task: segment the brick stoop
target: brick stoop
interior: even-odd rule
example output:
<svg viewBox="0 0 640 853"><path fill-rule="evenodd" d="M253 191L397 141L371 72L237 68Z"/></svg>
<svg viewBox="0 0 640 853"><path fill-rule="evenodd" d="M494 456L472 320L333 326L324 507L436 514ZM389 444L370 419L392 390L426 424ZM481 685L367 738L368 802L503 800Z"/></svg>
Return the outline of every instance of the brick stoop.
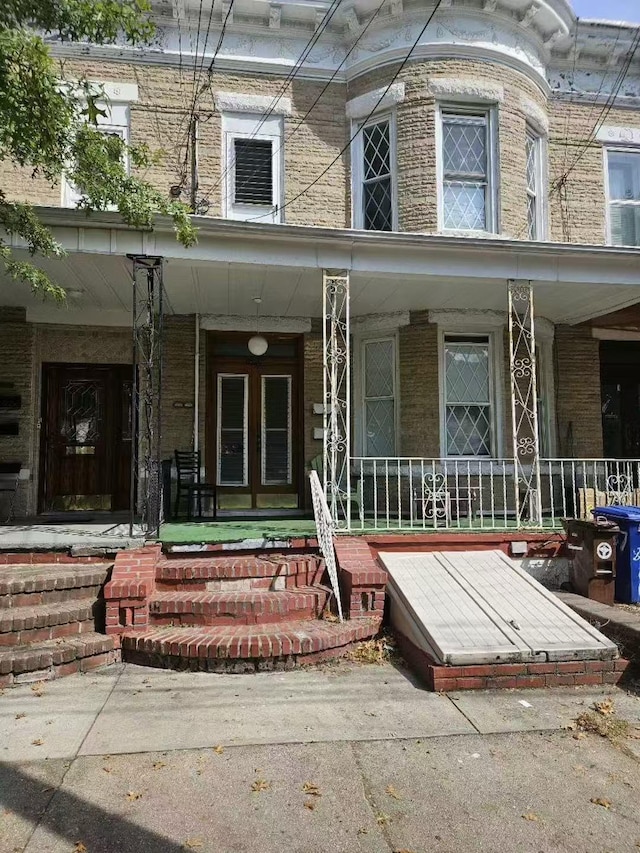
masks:
<svg viewBox="0 0 640 853"><path fill-rule="evenodd" d="M354 601L348 612L352 618L341 624L329 617L334 602L331 589L326 584L324 561L316 550L289 549L282 552L243 551L239 552L202 551L195 554L162 553L160 545L117 554L111 581L105 589L107 633L121 646L123 660L163 667L241 672L275 668L282 669L343 654L352 643L377 635L382 619L385 574L375 567L367 574L360 564L348 568L342 578L344 588L353 589Z"/></svg>
<svg viewBox="0 0 640 853"><path fill-rule="evenodd" d="M511 663L461 666L446 666L437 664L423 651L399 632L396 636L399 650L408 665L428 689L436 691L456 691L474 689L519 688L541 688L545 687L615 685L622 679L629 664L627 660L619 658L614 660L581 660L561 662L529 663Z"/></svg>
<svg viewBox="0 0 640 853"><path fill-rule="evenodd" d="M381 622L375 617L354 619L341 624L321 620L275 623L263 626L255 625L165 628L155 628L140 632L126 632L122 638L122 655L124 660L139 664L195 671L228 672L239 673L243 672L291 669L299 665L312 664L347 653L352 644L376 635Z"/></svg>
<svg viewBox="0 0 640 853"><path fill-rule="evenodd" d="M100 594L111 567L111 563L79 561L41 562L22 554L23 563L5 559L0 566L0 686L49 679L114 662L116 656L114 640L96 632L103 628L104 616Z"/></svg>

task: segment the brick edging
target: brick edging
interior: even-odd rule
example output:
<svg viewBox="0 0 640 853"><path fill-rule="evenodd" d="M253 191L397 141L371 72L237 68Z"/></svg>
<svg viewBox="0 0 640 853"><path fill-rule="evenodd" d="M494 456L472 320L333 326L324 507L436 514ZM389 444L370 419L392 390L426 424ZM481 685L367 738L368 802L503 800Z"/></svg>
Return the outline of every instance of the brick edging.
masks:
<svg viewBox="0 0 640 853"><path fill-rule="evenodd" d="M344 610L349 618L372 616L383 617L387 576L386 571L380 567L367 541L362 537L349 537L339 536L334 541Z"/></svg>
<svg viewBox="0 0 640 853"><path fill-rule="evenodd" d="M155 590L156 566L161 555L161 544L144 546L138 549L119 552L116 556L110 581L105 585L104 596L106 607L106 633L114 638L118 647L122 633L127 629L133 628L142 630L149 627L149 601Z"/></svg>
<svg viewBox="0 0 640 853"><path fill-rule="evenodd" d="M507 688L535 688L565 686L584 686L613 685L618 684L630 662L621 658L614 660L587 660L541 663L511 663L461 666L445 666L437 664L423 651L402 634L396 633L399 651L411 669L430 690L437 691Z"/></svg>

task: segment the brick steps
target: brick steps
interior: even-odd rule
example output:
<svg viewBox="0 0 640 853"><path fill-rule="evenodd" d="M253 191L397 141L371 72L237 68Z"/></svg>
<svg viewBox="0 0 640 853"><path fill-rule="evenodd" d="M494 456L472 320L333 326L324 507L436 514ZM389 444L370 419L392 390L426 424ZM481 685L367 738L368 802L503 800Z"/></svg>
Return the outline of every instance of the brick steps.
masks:
<svg viewBox="0 0 640 853"><path fill-rule="evenodd" d="M89 670L113 662L116 658L113 639L94 632L90 632L63 639L51 640L24 646L16 646L0 650L0 687L32 681L47 680L76 672Z"/></svg>
<svg viewBox="0 0 640 853"><path fill-rule="evenodd" d="M156 584L158 589L175 588L193 589L196 583L207 584L201 588L221 590L226 583L237 583L236 588L246 591L255 588L289 588L293 586L312 586L320 581L325 568L321 558L315 554L276 554L266 557L261 555L213 556L206 553L193 557L162 556L156 566Z"/></svg>
<svg viewBox="0 0 640 853"><path fill-rule="evenodd" d="M149 665L180 669L241 672L255 670L286 669L307 663L314 663L343 654L352 643L376 636L381 622L376 618L356 618L341 624L319 620L277 623L261 626L256 625L165 628L152 628L145 631L127 631L122 636L122 660Z"/></svg>
<svg viewBox="0 0 640 853"><path fill-rule="evenodd" d="M111 568L111 563L50 563L29 562L19 563L13 562L0 565L0 687L24 681L49 679L112 662L116 656L114 639L95 632L104 623L104 606L99 596Z"/></svg>
<svg viewBox="0 0 640 853"><path fill-rule="evenodd" d="M291 590L236 592L183 591L159 592L151 598L149 606L151 624L158 625L214 625L261 624L303 620L319 617L327 602L331 591L322 587L300 587Z"/></svg>

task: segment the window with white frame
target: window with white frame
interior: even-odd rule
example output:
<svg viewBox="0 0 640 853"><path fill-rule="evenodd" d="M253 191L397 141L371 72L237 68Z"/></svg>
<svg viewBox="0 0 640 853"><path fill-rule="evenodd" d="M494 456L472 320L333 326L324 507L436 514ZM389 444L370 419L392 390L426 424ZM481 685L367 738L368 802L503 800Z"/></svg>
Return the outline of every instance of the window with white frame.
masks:
<svg viewBox="0 0 640 853"><path fill-rule="evenodd" d="M254 218L264 222L282 222L283 168L283 124L281 116L273 116L263 121L260 115L244 114L225 114L222 119L223 137L223 214L226 218L249 220Z"/></svg>
<svg viewBox="0 0 640 853"><path fill-rule="evenodd" d="M377 457L387 457L396 455L396 427L397 405L396 376L396 337L390 336L362 341L361 354L362 410L363 439L362 450L364 456Z"/></svg>
<svg viewBox="0 0 640 853"><path fill-rule="evenodd" d="M491 337L487 335L460 335L446 334L444 338L444 448L446 456L473 457L488 457L492 456L494 414Z"/></svg>
<svg viewBox="0 0 640 853"><path fill-rule="evenodd" d="M495 214L492 145L492 118L490 110L471 110L443 107L440 112L441 162L441 224L444 229L475 231L496 231Z"/></svg>
<svg viewBox="0 0 640 853"><path fill-rule="evenodd" d="M364 125L358 135L354 153L354 226L365 230L390 231L394 229L394 138L394 126L390 117L376 119Z"/></svg>
<svg viewBox="0 0 640 853"><path fill-rule="evenodd" d="M525 150L526 154L526 185L527 207L527 220L528 236L530 240L543 240L543 228L542 163L542 138L528 126L526 134Z"/></svg>
<svg viewBox="0 0 640 853"><path fill-rule="evenodd" d="M106 115L98 115L96 130L108 136L119 136L127 145L129 141L129 108L125 105L112 105L99 104L97 105ZM71 183L65 176L62 183L62 204L66 207L77 207L82 195L78 188ZM128 157L125 162L125 167L129 169Z"/></svg>
<svg viewBox="0 0 640 853"><path fill-rule="evenodd" d="M640 150L631 151L609 150L607 154L609 207L609 229L610 243L614 245L640 246Z"/></svg>

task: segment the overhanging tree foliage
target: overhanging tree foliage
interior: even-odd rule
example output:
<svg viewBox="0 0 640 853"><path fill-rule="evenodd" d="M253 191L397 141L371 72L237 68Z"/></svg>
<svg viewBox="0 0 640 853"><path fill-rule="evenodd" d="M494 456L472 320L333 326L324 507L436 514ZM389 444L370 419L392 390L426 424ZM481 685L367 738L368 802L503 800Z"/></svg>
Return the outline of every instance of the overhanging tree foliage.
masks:
<svg viewBox="0 0 640 853"><path fill-rule="evenodd" d="M87 211L117 208L126 223L139 228L152 227L155 216L162 214L172 217L177 237L186 246L194 244L196 237L187 206L167 198L138 175L158 157L143 145L127 145L120 137L104 134L97 129L98 115L104 115L100 105L105 99L99 88L85 80L65 80L60 63L54 59L45 41L47 36L70 42L109 44L122 40L134 46L148 43L155 31L149 17L149 0L1 0L0 5L0 159L25 168L33 177L40 176L55 184L64 173L80 194L79 206ZM24 239L32 256L60 257L64 252L31 205L12 200L0 184L0 229ZM64 299L64 291L33 263L16 258L6 240L0 239L0 258L10 276L27 283L38 293ZM127 159L135 172L129 175Z"/></svg>

